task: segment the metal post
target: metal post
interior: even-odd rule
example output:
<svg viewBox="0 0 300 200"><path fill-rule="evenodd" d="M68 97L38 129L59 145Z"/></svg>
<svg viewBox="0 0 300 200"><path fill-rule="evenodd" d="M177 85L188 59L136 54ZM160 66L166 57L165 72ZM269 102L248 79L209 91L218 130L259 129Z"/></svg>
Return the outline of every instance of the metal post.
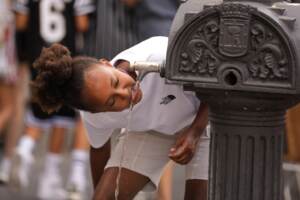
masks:
<svg viewBox="0 0 300 200"><path fill-rule="evenodd" d="M284 125L284 111L274 112L250 112L246 111L240 112L234 112L229 110L219 111L211 107L210 117L212 133L211 144L210 171L209 200L280 200L282 195L281 193L282 175L281 169Z"/></svg>
<svg viewBox="0 0 300 200"><path fill-rule="evenodd" d="M171 31L166 63L165 74L168 83L184 85L184 89L195 91L199 97L201 101L208 103L210 110L211 133L209 187L209 200L282 200L282 163L284 124L285 111L300 101L300 70L299 65L300 61L299 4L293 4L275 0L202 0L204 1L190 0L181 5L173 23Z"/></svg>

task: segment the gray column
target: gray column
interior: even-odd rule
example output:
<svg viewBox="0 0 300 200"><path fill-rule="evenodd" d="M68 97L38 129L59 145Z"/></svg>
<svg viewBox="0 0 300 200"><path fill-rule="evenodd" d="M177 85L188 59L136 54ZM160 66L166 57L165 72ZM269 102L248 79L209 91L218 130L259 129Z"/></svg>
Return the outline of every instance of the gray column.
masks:
<svg viewBox="0 0 300 200"><path fill-rule="evenodd" d="M214 111L212 108L210 115L212 134L211 144L209 198L211 200L281 200L281 191L282 175L281 168L283 144L284 122L284 111L280 112L254 112Z"/></svg>

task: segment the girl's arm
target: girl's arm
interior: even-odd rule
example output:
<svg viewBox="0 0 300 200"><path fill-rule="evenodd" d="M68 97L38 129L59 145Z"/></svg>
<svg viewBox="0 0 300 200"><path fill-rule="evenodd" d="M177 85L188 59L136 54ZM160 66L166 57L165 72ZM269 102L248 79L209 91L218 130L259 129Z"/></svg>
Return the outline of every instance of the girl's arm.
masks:
<svg viewBox="0 0 300 200"><path fill-rule="evenodd" d="M28 15L19 13L16 13L15 16L16 30L19 31L24 31L26 30L28 26L28 22L29 18Z"/></svg>
<svg viewBox="0 0 300 200"><path fill-rule="evenodd" d="M208 121L208 105L204 103L201 103L196 116L194 120L190 126L186 129L185 129L180 132L175 144L170 150L169 157L176 162L180 164L187 164L192 158L194 154L200 137L207 125Z"/></svg>
<svg viewBox="0 0 300 200"><path fill-rule="evenodd" d="M81 16L76 16L75 19L75 24L77 32L83 33L87 31L88 31L89 25L89 19L88 15L79 15Z"/></svg>
<svg viewBox="0 0 300 200"><path fill-rule="evenodd" d="M110 152L111 148L110 144L110 140L108 140L103 146L99 148L95 148L91 147L90 150L90 162L92 177L94 189L95 189L100 180L104 170L104 168L110 156Z"/></svg>

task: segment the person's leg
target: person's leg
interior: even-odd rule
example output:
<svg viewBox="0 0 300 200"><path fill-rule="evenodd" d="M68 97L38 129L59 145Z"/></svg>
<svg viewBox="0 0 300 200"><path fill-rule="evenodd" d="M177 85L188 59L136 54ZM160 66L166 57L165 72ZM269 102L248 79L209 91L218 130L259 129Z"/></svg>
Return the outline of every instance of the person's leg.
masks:
<svg viewBox="0 0 300 200"><path fill-rule="evenodd" d="M185 200L207 200L208 185L208 181L206 180L200 180L195 179L191 180L187 180L186 182L185 189Z"/></svg>
<svg viewBox="0 0 300 200"><path fill-rule="evenodd" d="M116 145L99 184L96 189L95 199L99 198L104 195L103 199L113 199L116 186L116 179L118 170L120 165L122 166L120 185L119 183L121 197L118 199L132 199L141 189L147 189L147 193L158 188L159 181L168 162L169 161L168 154L170 148L174 142L175 136L168 136L152 131L145 132L131 132L118 138L118 141ZM109 190L109 194L105 192Z"/></svg>
<svg viewBox="0 0 300 200"><path fill-rule="evenodd" d="M51 132L49 144L48 151L48 153L57 154L61 154L63 145L64 144L64 140L66 129L65 127L53 127Z"/></svg>
<svg viewBox="0 0 300 200"><path fill-rule="evenodd" d="M37 196L41 199L61 199L65 198L66 193L63 189L63 185L62 178L60 171L60 167L63 161L63 156L59 153L57 153L58 149L56 149L58 147L58 143L61 143L56 141L57 139L56 137L53 143L53 139L51 144L56 144L51 148L55 149L55 154L54 152L47 152L45 158L44 164L44 168L40 176L39 177L39 182L37 192ZM56 132L57 133L60 131Z"/></svg>
<svg viewBox="0 0 300 200"><path fill-rule="evenodd" d="M95 189L100 181L101 178L104 172L104 169L110 157L111 153L111 145L110 138L103 146L98 148L90 147L90 169L92 177L93 184L93 188Z"/></svg>
<svg viewBox="0 0 300 200"><path fill-rule="evenodd" d="M74 122L73 118L63 117L56 115L52 117L51 122L51 127L52 127L49 140L49 144L48 149L46 155L45 171L53 171L57 172L59 170L57 170L62 160L62 154L64 142L65 134L69 129L73 128L74 124ZM56 162L51 162L51 157L55 157ZM46 161L50 160L49 161L49 162Z"/></svg>
<svg viewBox="0 0 300 200"><path fill-rule="evenodd" d="M157 200L172 200L172 175L174 164L174 163L170 161L167 165L164 171L160 181L157 193Z"/></svg>
<svg viewBox="0 0 300 200"><path fill-rule="evenodd" d="M32 154L37 141L39 138L41 134L42 130L40 127L34 126L27 126L25 129L25 133L21 138L18 145L17 150L17 154L26 155Z"/></svg>
<svg viewBox="0 0 300 200"><path fill-rule="evenodd" d="M44 168L40 176L37 194L39 198L44 199L48 199L52 197L56 199L64 198L65 192L63 191L61 174L59 169L63 160L63 158L61 154L64 141L64 138L66 129L63 127L52 127L49 137L49 143L48 150L45 156Z"/></svg>
<svg viewBox="0 0 300 200"><path fill-rule="evenodd" d="M50 133L49 138L49 144L48 149L45 156L44 167L39 179L39 183L37 193L38 197L42 199L48 199L52 197L56 199L64 198L65 193L62 186L62 179L60 171L60 167L63 161L62 152L63 147L66 128L64 127L56 126L52 124L53 126Z"/></svg>
<svg viewBox="0 0 300 200"><path fill-rule="evenodd" d="M17 132L20 127L19 124L24 123L25 125L24 134L22 135L16 148L17 171L16 178L17 183L19 183L21 187L27 187L29 183L29 173L32 167L34 160L33 151L40 136L42 132L45 128L49 127L48 118L51 117L47 114L43 114L43 113L38 105L33 103L27 104L30 97L30 93L29 82L30 78L28 65L25 63L20 63L20 79L17 87L19 91L17 92L20 98L17 100L19 101L17 106L19 110L17 111L16 116L14 120L16 124L12 126L11 131ZM27 108L25 112L23 109ZM22 116L24 111L24 117Z"/></svg>
<svg viewBox="0 0 300 200"><path fill-rule="evenodd" d="M21 137L16 149L17 172L16 176L16 180L20 187L27 187L29 184L30 170L31 172L33 161L34 163L34 158L33 151L36 145L36 144L40 137L43 130L49 127L49 119L43 116L38 112L37 113L36 107L31 106L31 107L27 112L25 118L25 123L26 127L25 130L25 134Z"/></svg>
<svg viewBox="0 0 300 200"><path fill-rule="evenodd" d="M74 128L75 122L76 120L75 115L75 111L69 108L63 107L59 110L59 111L53 114L51 118L51 125L52 129L50 137L50 141L48 149L49 154L50 153L57 154L61 153L63 149L64 139L66 131L70 130L70 129Z"/></svg>
<svg viewBox="0 0 300 200"><path fill-rule="evenodd" d="M25 118L25 125L26 123L25 134L21 138L17 147L16 154L18 170L17 168L17 181L21 187L27 187L29 183L29 175L32 165L34 161L33 151L40 136L43 130L49 128L51 124L50 125L50 120L51 116L43 113L38 105L32 103L30 108L27 112Z"/></svg>
<svg viewBox="0 0 300 200"><path fill-rule="evenodd" d="M60 169L63 162L63 156L62 151L63 153L64 140L66 133L69 129L73 128L74 124L74 119L66 116L62 116L55 113L50 120L51 130L49 138L49 144L47 152L45 158L45 164L39 180L38 197L42 199L60 199L66 197L66 192L63 187L63 180L62 175Z"/></svg>
<svg viewBox="0 0 300 200"><path fill-rule="evenodd" d="M14 93L9 91L9 88L13 89L13 86L6 85L2 83L0 85L0 134L4 133L4 129L10 124L10 120L12 119L13 105L13 97ZM12 164L11 159L12 151L8 151L8 150L12 150L7 148L12 137L11 135L6 132L5 136L4 151L3 157L0 163L0 184L4 183L5 184L9 181L11 168Z"/></svg>
<svg viewBox="0 0 300 200"><path fill-rule="evenodd" d="M5 126L6 126L11 117L13 109L13 94L10 90L14 87L1 82L0 85L0 130L2 133Z"/></svg>
<svg viewBox="0 0 300 200"><path fill-rule="evenodd" d="M82 121L80 117L78 117L78 119L76 123L75 131L75 135L73 149L78 149L86 151L89 149L89 143L86 134L87 134L84 126Z"/></svg>
<svg viewBox="0 0 300 200"><path fill-rule="evenodd" d="M67 190L68 188L69 197L72 198L73 196L78 198L83 199L82 197L84 194L86 188L87 182L87 178L86 169L88 162L89 155L88 157L89 144L87 139L85 127L84 127L83 123L79 117L76 123L75 130L74 142L72 151L71 155L70 172L68 179Z"/></svg>
<svg viewBox="0 0 300 200"><path fill-rule="evenodd" d="M123 200L129 200L133 199L136 194L151 180L145 176L142 175L128 169L124 168L121 169L121 174L119 184L119 190L118 199ZM104 172L99 183L96 188L93 199L96 200L111 200L115 199L116 181L118 174L118 170L120 170L116 167L111 167L113 168L107 168Z"/></svg>
<svg viewBox="0 0 300 200"><path fill-rule="evenodd" d="M186 176L185 195L184 199L187 200L207 200L208 194L208 179L209 157L209 138L205 135L203 135L200 139L200 140L195 153L192 159L186 166Z"/></svg>
<svg viewBox="0 0 300 200"><path fill-rule="evenodd" d="M17 155L23 155L23 152L28 152L31 154L34 147L41 134L42 130L49 127L49 120L51 116L43 112L38 104L31 102L27 102L30 98L30 90L29 86L30 78L34 76L32 68L31 67L29 71L29 67L27 63L20 63L19 70L19 74L20 78L17 87L19 91L17 91L18 97L18 102L17 106L19 106L18 109L20 111L19 115L15 119L17 124L19 124L18 118L19 118L25 113L24 117L22 121L25 121L25 133L20 139L19 143L17 147ZM18 125L14 126L16 127L12 127L12 131L18 130ZM27 109L26 111L22 110L26 107ZM30 103L27 105L25 104Z"/></svg>
<svg viewBox="0 0 300 200"><path fill-rule="evenodd" d="M4 182L8 182L10 177L9 176L11 173L13 156L15 152L16 145L23 130L24 121L23 120L23 116L25 104L25 97L28 92L28 73L27 66L23 65L19 65L18 77L17 82L9 93L11 93L12 99L11 97L11 102L13 109L13 117L11 117L9 122L8 127L6 134L4 150L4 155L3 159L1 163L0 172L0 178Z"/></svg>
<svg viewBox="0 0 300 200"><path fill-rule="evenodd" d="M40 136L42 129L39 127L32 126L28 126L26 129L25 134L21 138L17 147L16 158L17 156L17 180L16 180L20 187L27 187L29 184L29 175L32 165L34 161L33 151L36 145L36 143Z"/></svg>
<svg viewBox="0 0 300 200"><path fill-rule="evenodd" d="M11 96L15 97L11 101L13 105L13 114L14 114L10 121L7 131L7 137L6 137L4 153L5 157L11 160L15 152L15 149L19 138L24 128L24 114L26 98L28 91L28 74L29 76L27 66L21 65L19 67L18 73L18 77L17 81L15 85L10 92L14 95Z"/></svg>

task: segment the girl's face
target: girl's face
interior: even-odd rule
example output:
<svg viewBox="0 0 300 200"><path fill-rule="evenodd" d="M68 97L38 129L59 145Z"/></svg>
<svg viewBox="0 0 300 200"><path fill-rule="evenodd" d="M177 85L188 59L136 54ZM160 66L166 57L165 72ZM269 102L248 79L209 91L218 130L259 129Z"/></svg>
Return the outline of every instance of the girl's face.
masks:
<svg viewBox="0 0 300 200"><path fill-rule="evenodd" d="M89 110L94 113L97 112L112 112L121 111L130 107L131 103L136 104L141 100L142 96L142 92L140 88L136 88L136 83L133 78L126 73L116 69L107 62L100 61L99 64L91 68L85 73L84 79L85 85L82 94L85 100L88 104Z"/></svg>

